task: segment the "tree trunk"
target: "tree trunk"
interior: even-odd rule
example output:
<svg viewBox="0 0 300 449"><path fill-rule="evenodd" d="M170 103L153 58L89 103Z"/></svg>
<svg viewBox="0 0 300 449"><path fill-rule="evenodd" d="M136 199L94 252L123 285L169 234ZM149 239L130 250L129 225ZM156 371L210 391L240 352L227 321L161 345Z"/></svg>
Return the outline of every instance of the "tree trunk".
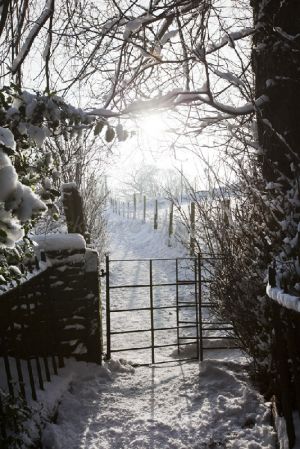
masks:
<svg viewBox="0 0 300 449"><path fill-rule="evenodd" d="M258 30L255 36L252 58L252 62L255 76L256 98L265 93L271 99L258 115L258 137L262 152L261 158L263 169L263 174L267 181L275 181L281 173L288 176L292 175L291 163L298 165L300 161L300 36L300 0L251 0L254 13L254 24Z"/></svg>

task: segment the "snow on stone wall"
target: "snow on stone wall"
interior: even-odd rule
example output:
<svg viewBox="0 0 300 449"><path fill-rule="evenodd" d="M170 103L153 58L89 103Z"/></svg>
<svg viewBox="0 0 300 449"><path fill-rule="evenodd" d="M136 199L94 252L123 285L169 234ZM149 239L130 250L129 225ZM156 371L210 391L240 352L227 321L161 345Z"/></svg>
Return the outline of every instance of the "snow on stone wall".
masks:
<svg viewBox="0 0 300 449"><path fill-rule="evenodd" d="M13 349L22 352L19 356L34 355L36 351L45 351L50 355L53 350L55 354L68 357L73 356L80 360L99 362L101 349L100 312L100 298L98 268L98 254L94 251L86 250L84 239L79 234L60 236L47 236L35 237L37 256L44 252L47 268L39 275L22 284L22 288L17 287L2 295L0 306L0 315L4 320L0 319L0 325L4 333L9 330L11 323L7 320L7 316L12 317L14 333L12 344L17 340L22 341L26 340L27 344ZM24 337L23 335L25 327L29 329ZM5 309L14 311L7 315Z"/></svg>

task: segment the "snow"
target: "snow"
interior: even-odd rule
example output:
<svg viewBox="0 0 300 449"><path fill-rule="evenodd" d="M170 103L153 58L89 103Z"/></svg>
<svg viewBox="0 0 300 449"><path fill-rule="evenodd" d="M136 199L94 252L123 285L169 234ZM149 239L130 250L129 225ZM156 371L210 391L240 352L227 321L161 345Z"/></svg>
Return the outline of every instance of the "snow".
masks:
<svg viewBox="0 0 300 449"><path fill-rule="evenodd" d="M27 186L18 181L18 177L16 171L11 162L10 158L0 149L0 228L5 234L5 241L1 242L0 246L13 247L16 241L23 237L23 233L20 224L48 209L41 199Z"/></svg>
<svg viewBox="0 0 300 449"><path fill-rule="evenodd" d="M209 44L205 50L205 55L210 54L220 49L228 44L230 47L234 47L234 42L243 38L251 35L254 34L255 30L254 28L247 27L236 31L229 33L224 34L222 38L217 42L213 42ZM200 56L201 57L203 55L203 51L202 44L195 48L195 54Z"/></svg>
<svg viewBox="0 0 300 449"><path fill-rule="evenodd" d="M167 449L205 448L224 447L250 449L275 448L274 433L269 423L270 417L269 408L262 403L262 399L250 386L244 372L244 366L236 362L211 360L203 363L200 367L196 364L171 365L163 368L159 367L134 369L123 360L109 362L103 367L91 365L77 374L77 378L72 384L72 390L65 394L61 405L56 423L48 423L43 432L42 441L44 449L79 448L92 449L96 448L111 449L129 448L144 449L148 448Z"/></svg>
<svg viewBox="0 0 300 449"><path fill-rule="evenodd" d="M1 144L13 150L15 150L16 142L15 144L14 136L10 130L6 128L0 127L0 144Z"/></svg>
<svg viewBox="0 0 300 449"><path fill-rule="evenodd" d="M141 27L143 22L139 17L128 22L127 23L125 27L128 30L132 32L138 31Z"/></svg>
<svg viewBox="0 0 300 449"><path fill-rule="evenodd" d="M63 191L68 190L77 189L77 186L75 182L70 182L68 183L63 183L61 188L62 190Z"/></svg>
<svg viewBox="0 0 300 449"><path fill-rule="evenodd" d="M23 237L24 232L19 223L14 219L9 211L4 210L4 208L0 207L0 229L6 233L6 239L4 243L0 242L0 248L4 247L8 247L10 248L14 247L15 242Z"/></svg>
<svg viewBox="0 0 300 449"><path fill-rule="evenodd" d="M8 196L16 186L17 180L17 175L15 170L13 166L12 165L8 165L1 168L0 169L0 201L5 201Z"/></svg>
<svg viewBox="0 0 300 449"><path fill-rule="evenodd" d="M18 68L25 58L29 51L36 36L41 28L47 20L51 14L53 10L53 0L47 0L44 10L40 16L35 22L27 36L19 52L13 61L11 69L14 74L18 69Z"/></svg>
<svg viewBox="0 0 300 449"><path fill-rule="evenodd" d="M87 113L89 115L104 117L116 117L120 115L120 114L110 110L103 108L95 108L88 110Z"/></svg>
<svg viewBox="0 0 300 449"><path fill-rule="evenodd" d="M71 389L65 392L60 405L56 421L47 423L42 433L42 444L44 449L99 449L195 449L222 448L249 449L275 449L275 435L270 422L270 407L251 385L245 369L247 362L241 355L230 351L214 352L207 351L205 362L178 363L169 353L169 363L162 365L145 366L134 368L129 359L114 359L107 362L101 367L90 363L85 366L81 363L79 369L74 368L74 373ZM183 257L183 248L178 245L171 248L167 246L167 236L151 229L150 225L138 221L122 219L120 216L109 214L110 250L110 258L123 259L158 257ZM112 269L111 276L113 283L139 281L144 278L142 262L137 265L128 263L122 267L120 262L115 262L116 266ZM173 269L167 265L156 272L160 281L167 281ZM137 316L131 312L129 321L138 326ZM130 352L130 358L136 363L137 356L136 352ZM133 295L130 299L134 305L139 299ZM191 348L185 347L185 355ZM122 300L122 295L118 295L117 300Z"/></svg>
<svg viewBox="0 0 300 449"><path fill-rule="evenodd" d="M9 206L14 212L14 213L21 222L25 222L38 213L46 211L47 207L31 189L31 188L22 184L18 180L15 190L12 192L8 202Z"/></svg>
<svg viewBox="0 0 300 449"><path fill-rule="evenodd" d="M163 46L165 44L174 37L178 34L178 30L173 30L171 31L170 31L164 34L165 35L161 38L160 42Z"/></svg>
<svg viewBox="0 0 300 449"><path fill-rule="evenodd" d="M232 73L230 72L223 72L219 70L214 70L214 73L219 77L226 80L235 85L240 86L244 86L244 82L239 78Z"/></svg>
<svg viewBox="0 0 300 449"><path fill-rule="evenodd" d="M53 251L76 250L84 250L86 247L86 243L83 237L79 234L74 234L58 234L40 235L36 235L32 236L32 240L38 244L39 248L45 251Z"/></svg>
<svg viewBox="0 0 300 449"><path fill-rule="evenodd" d="M41 147L43 144L45 139L50 136L50 132L48 128L44 127L40 127L32 125L29 125L28 128L28 134L34 141L37 146L37 147Z"/></svg>
<svg viewBox="0 0 300 449"><path fill-rule="evenodd" d="M272 299L281 305L291 310L293 310L297 312L300 312L300 297L297 297L284 292L283 290L277 287L272 287L268 283L266 290L267 295Z"/></svg>
<svg viewBox="0 0 300 449"><path fill-rule="evenodd" d="M235 115L246 115L256 111L257 108L260 108L265 104L269 102L269 97L265 95L261 95L261 96L257 98L254 102L255 103L248 102L243 105L235 107L215 101L213 103L216 108L219 109L224 112Z"/></svg>
<svg viewBox="0 0 300 449"><path fill-rule="evenodd" d="M11 265L10 264L9 269L13 274L18 276L21 277L22 275L22 273L18 267L13 265Z"/></svg>

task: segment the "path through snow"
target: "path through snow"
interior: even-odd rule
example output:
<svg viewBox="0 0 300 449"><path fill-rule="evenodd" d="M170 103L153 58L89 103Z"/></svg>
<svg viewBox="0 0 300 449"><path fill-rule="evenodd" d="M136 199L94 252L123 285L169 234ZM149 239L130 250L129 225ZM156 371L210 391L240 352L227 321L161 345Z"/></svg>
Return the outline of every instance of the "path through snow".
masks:
<svg viewBox="0 0 300 449"><path fill-rule="evenodd" d="M270 414L269 407L263 403L263 399L251 386L245 371L245 359L232 354L223 352L224 359L208 359L200 364L195 362L183 363L172 363L150 367L140 367L135 369L125 360L112 360L102 367L80 363L68 368L75 370L76 374L71 390L64 395L56 423L48 424L43 433L43 449L208 449L221 448L244 449L275 449L275 437L270 422ZM168 248L163 236L146 225L136 222L124 220L117 216L111 216L109 223L111 231L111 240L110 253L113 258L161 257L175 257L182 256L182 248ZM135 268L124 273L119 265L115 280L124 282L124 277L137 276ZM159 277L168 279L170 271L160 271Z"/></svg>

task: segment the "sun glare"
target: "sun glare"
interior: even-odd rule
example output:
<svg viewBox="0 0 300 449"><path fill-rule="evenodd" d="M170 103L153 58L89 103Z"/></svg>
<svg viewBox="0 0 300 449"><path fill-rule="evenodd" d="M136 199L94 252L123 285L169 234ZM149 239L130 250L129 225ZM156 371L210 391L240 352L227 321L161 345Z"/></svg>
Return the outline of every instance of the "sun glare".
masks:
<svg viewBox="0 0 300 449"><path fill-rule="evenodd" d="M139 122L139 127L142 133L143 133L148 137L150 137L156 139L160 139L163 135L166 129L166 124L161 115L157 114L151 114L153 115L148 115L143 117Z"/></svg>

